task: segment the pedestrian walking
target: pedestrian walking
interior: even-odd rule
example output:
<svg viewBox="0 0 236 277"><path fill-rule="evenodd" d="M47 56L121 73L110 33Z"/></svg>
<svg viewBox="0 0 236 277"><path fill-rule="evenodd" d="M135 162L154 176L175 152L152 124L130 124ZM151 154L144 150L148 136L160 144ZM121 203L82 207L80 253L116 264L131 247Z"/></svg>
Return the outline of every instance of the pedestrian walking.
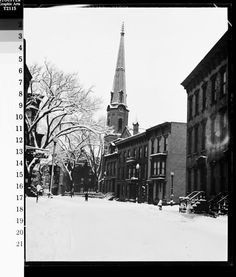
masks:
<svg viewBox="0 0 236 277"><path fill-rule="evenodd" d="M70 193L71 199L73 195L74 197L74 188L72 188Z"/></svg>
<svg viewBox="0 0 236 277"><path fill-rule="evenodd" d="M36 187L36 202L38 202L38 198L40 193L41 193L42 189L42 187L39 183Z"/></svg>
<svg viewBox="0 0 236 277"><path fill-rule="evenodd" d="M160 199L158 203L159 209L160 210L162 210L162 200Z"/></svg>
<svg viewBox="0 0 236 277"><path fill-rule="evenodd" d="M88 192L86 192L85 195L85 201L88 201Z"/></svg>

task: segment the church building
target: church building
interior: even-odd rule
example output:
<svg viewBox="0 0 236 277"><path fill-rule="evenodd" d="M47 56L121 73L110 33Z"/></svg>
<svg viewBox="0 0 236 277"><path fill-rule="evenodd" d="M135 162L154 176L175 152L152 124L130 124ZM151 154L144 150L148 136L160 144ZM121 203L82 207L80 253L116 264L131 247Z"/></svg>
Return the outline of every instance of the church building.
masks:
<svg viewBox="0 0 236 277"><path fill-rule="evenodd" d="M106 136L105 139L105 152L107 152L107 148L110 142L118 138L123 137L127 137L131 135L127 127L128 125L128 118L129 112L127 104L126 84L125 67L125 60L124 39L124 22L122 25L120 36L120 41L115 71L112 90L110 93L110 103L107 108L107 125L114 128L114 133Z"/></svg>

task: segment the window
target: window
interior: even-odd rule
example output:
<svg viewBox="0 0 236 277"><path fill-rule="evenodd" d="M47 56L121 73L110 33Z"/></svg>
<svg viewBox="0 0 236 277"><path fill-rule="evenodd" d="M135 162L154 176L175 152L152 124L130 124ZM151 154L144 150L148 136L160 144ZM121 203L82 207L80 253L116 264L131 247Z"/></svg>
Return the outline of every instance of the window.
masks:
<svg viewBox="0 0 236 277"><path fill-rule="evenodd" d="M164 152L168 150L168 138L166 135L164 138Z"/></svg>
<svg viewBox="0 0 236 277"><path fill-rule="evenodd" d="M161 137L157 138L157 153L161 152L160 151L160 144L161 138L159 138Z"/></svg>
<svg viewBox="0 0 236 277"><path fill-rule="evenodd" d="M137 176L136 175L136 169L134 165L132 168L132 176L135 177L139 177Z"/></svg>
<svg viewBox="0 0 236 277"><path fill-rule="evenodd" d="M198 150L198 132L199 128L197 124L195 127L194 140L194 152L197 152Z"/></svg>
<svg viewBox="0 0 236 277"><path fill-rule="evenodd" d="M192 189L191 176L191 169L188 169L187 174L187 181L188 179L187 188L187 194L191 193Z"/></svg>
<svg viewBox="0 0 236 277"><path fill-rule="evenodd" d="M189 129L188 131L187 146L188 150L188 154L191 154L192 152L192 129Z"/></svg>
<svg viewBox="0 0 236 277"><path fill-rule="evenodd" d="M227 77L226 73L226 69L225 68L221 70L221 96L224 96L226 93L226 84L227 80L226 77Z"/></svg>
<svg viewBox="0 0 236 277"><path fill-rule="evenodd" d="M126 157L126 151L124 151L123 156L123 160L125 163Z"/></svg>
<svg viewBox="0 0 236 277"><path fill-rule="evenodd" d="M152 139L151 142L151 154L154 154L154 139Z"/></svg>
<svg viewBox="0 0 236 277"><path fill-rule="evenodd" d="M122 130L122 123L123 125L122 120L120 117L118 120L118 132L121 132Z"/></svg>
<svg viewBox="0 0 236 277"><path fill-rule="evenodd" d="M214 75L211 80L212 85L211 90L211 102L213 105L216 101L216 92L217 88L216 75Z"/></svg>
<svg viewBox="0 0 236 277"><path fill-rule="evenodd" d="M202 124L202 133L201 142L202 150L205 150L206 142L206 124L205 120Z"/></svg>
<svg viewBox="0 0 236 277"><path fill-rule="evenodd" d="M211 170L211 176L210 174L211 178L210 183L211 185L211 189L210 187L211 194L215 194L216 179L215 176L215 162L212 162L210 166Z"/></svg>
<svg viewBox="0 0 236 277"><path fill-rule="evenodd" d="M196 168L194 168L194 189L195 191L198 190L198 169Z"/></svg>
<svg viewBox="0 0 236 277"><path fill-rule="evenodd" d="M193 115L193 111L192 106L193 102L193 98L191 95L188 100L188 104L189 116L189 120L191 120Z"/></svg>
<svg viewBox="0 0 236 277"><path fill-rule="evenodd" d="M202 87L202 110L203 112L206 108L206 96L207 84L204 84Z"/></svg>
<svg viewBox="0 0 236 277"><path fill-rule="evenodd" d="M142 158L142 147L139 147L139 158Z"/></svg>
<svg viewBox="0 0 236 277"><path fill-rule="evenodd" d="M153 166L153 175L157 175L157 163L158 162L154 161Z"/></svg>
<svg viewBox="0 0 236 277"><path fill-rule="evenodd" d="M128 150L127 153L127 158L131 157L130 156L130 150Z"/></svg>
<svg viewBox="0 0 236 277"><path fill-rule="evenodd" d="M113 97L114 93L112 91L111 93L111 101L110 99L111 103L113 101Z"/></svg>
<svg viewBox="0 0 236 277"><path fill-rule="evenodd" d="M148 155L148 149L147 145L145 145L144 152L144 157L147 157Z"/></svg>
<svg viewBox="0 0 236 277"><path fill-rule="evenodd" d="M217 123L216 116L215 116L211 118L211 141L213 145L216 141L216 135L217 125L216 127Z"/></svg>
<svg viewBox="0 0 236 277"><path fill-rule="evenodd" d="M133 151L133 157L136 158L136 148L134 148Z"/></svg>
<svg viewBox="0 0 236 277"><path fill-rule="evenodd" d="M147 177L147 164L145 162L144 169L144 179L148 178Z"/></svg>
<svg viewBox="0 0 236 277"><path fill-rule="evenodd" d="M160 174L163 175L165 175L166 167L166 165L165 161L162 161L161 164Z"/></svg>
<svg viewBox="0 0 236 277"><path fill-rule="evenodd" d="M227 116L227 111L225 110L221 112L220 115L220 125L221 135L221 139L222 141L225 137L227 133L227 121L228 123Z"/></svg>
<svg viewBox="0 0 236 277"><path fill-rule="evenodd" d="M122 103L123 103L123 91L120 91L119 94L119 102Z"/></svg>
<svg viewBox="0 0 236 277"><path fill-rule="evenodd" d="M157 164L157 174L160 174L160 161L158 161Z"/></svg>
<svg viewBox="0 0 236 277"><path fill-rule="evenodd" d="M196 91L195 96L195 116L199 114L199 91L200 90Z"/></svg>

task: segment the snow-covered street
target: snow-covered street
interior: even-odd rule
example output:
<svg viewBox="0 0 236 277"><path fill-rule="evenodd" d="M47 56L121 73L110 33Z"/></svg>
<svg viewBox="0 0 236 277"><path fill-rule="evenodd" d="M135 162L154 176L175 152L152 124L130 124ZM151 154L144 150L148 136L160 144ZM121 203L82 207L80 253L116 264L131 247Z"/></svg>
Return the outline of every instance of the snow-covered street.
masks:
<svg viewBox="0 0 236 277"><path fill-rule="evenodd" d="M178 212L178 206L164 206L161 212L157 206L145 204L112 201L90 198L86 203L84 198L77 196L72 198L64 196L56 196L52 199L40 196L38 204L34 198L26 197L26 261L227 261L227 216L220 216L216 218L193 214L183 214Z"/></svg>

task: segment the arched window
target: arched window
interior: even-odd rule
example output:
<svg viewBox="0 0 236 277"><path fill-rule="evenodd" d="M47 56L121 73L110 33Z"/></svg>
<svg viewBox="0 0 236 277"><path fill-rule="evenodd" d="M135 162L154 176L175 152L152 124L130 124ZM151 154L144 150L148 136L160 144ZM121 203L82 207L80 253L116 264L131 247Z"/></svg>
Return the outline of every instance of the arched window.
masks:
<svg viewBox="0 0 236 277"><path fill-rule="evenodd" d="M122 130L122 120L120 117L118 120L118 131L121 132Z"/></svg>
<svg viewBox="0 0 236 277"><path fill-rule="evenodd" d="M123 103L123 91L120 91L119 94L119 102L122 103Z"/></svg>
<svg viewBox="0 0 236 277"><path fill-rule="evenodd" d="M112 91L111 93L111 98L110 102L114 101L113 100L113 97L114 93Z"/></svg>

